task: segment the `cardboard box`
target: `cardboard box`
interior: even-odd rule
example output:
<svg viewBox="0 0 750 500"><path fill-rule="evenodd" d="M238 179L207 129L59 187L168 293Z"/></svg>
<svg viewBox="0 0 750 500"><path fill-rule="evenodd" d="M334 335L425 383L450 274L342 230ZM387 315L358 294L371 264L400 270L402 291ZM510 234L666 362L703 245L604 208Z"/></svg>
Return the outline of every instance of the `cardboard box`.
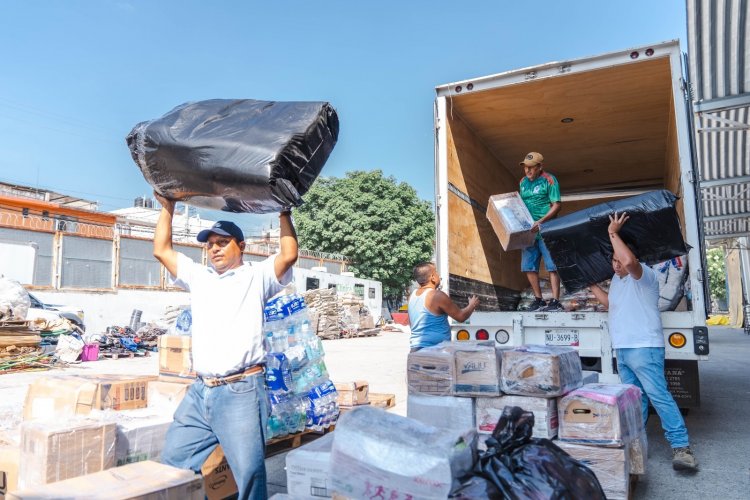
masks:
<svg viewBox="0 0 750 500"><path fill-rule="evenodd" d="M94 404L95 409L103 410L107 409L118 410L129 410L133 409L144 408L148 406L148 382L156 378L151 376L113 375L101 375L103 376L87 377L89 380L93 380L97 385L97 389Z"/></svg>
<svg viewBox="0 0 750 500"><path fill-rule="evenodd" d="M23 409L23 420L46 419L54 419L76 415L86 415L93 410L131 410L148 406L148 381L156 377L127 375L99 375L86 377L74 375L65 375L56 377L46 377L35 380L29 387Z"/></svg>
<svg viewBox="0 0 750 500"><path fill-rule="evenodd" d="M603 446L622 446L640 435L643 429L641 407L641 392L636 386L625 384L588 384L562 397L558 403L560 422L559 436L561 440L582 444L591 444Z"/></svg>
<svg viewBox="0 0 750 500"><path fill-rule="evenodd" d="M331 452L330 479L332 494L340 494L354 499L371 498L374 494L373 486L382 486L382 498L447 498L452 490L458 487L458 479L463 477L473 469L476 452L476 430L468 429L464 432L435 428L414 420L364 404L341 415L334 431Z"/></svg>
<svg viewBox="0 0 750 500"><path fill-rule="evenodd" d="M532 437L553 439L558 433L558 425L557 402L556 398L548 398L524 396L506 395L494 398L476 398L476 413L477 429L480 434L492 434L505 407L510 406L517 406L526 411L531 411L534 415L534 425L532 433Z"/></svg>
<svg viewBox="0 0 750 500"><path fill-rule="evenodd" d="M358 405L369 404L368 393L369 395L369 385L367 381L359 380L359 381L340 383L334 383L338 396L338 404L341 406L354 406Z"/></svg>
<svg viewBox="0 0 750 500"><path fill-rule="evenodd" d="M330 483L330 458L333 441L333 433L329 433L305 445L290 451L286 456L285 462L286 466L287 492L291 498L327 498L331 496Z"/></svg>
<svg viewBox="0 0 750 500"><path fill-rule="evenodd" d="M194 379L196 375L192 368L192 337L180 335L163 335L158 338L159 360L159 374L190 379Z"/></svg>
<svg viewBox="0 0 750 500"><path fill-rule="evenodd" d="M114 466L116 425L112 422L74 419L70 421L36 421L24 422L21 427L20 463L18 482L19 489L29 488L101 471Z"/></svg>
<svg viewBox="0 0 750 500"><path fill-rule="evenodd" d="M182 384L188 386L194 382L197 378L192 378L173 375L160 374L156 380L162 382L173 384Z"/></svg>
<svg viewBox="0 0 750 500"><path fill-rule="evenodd" d="M125 415L118 415L115 445L115 465L120 466L130 463L149 460L159 461L164 447L167 432L172 423L172 416L154 414L152 409L148 408L143 410L135 410Z"/></svg>
<svg viewBox="0 0 750 500"><path fill-rule="evenodd" d="M37 500L43 498L85 498L89 500L146 500L163 499L204 500L203 482L200 476L189 470L180 469L152 461L146 461L131 464L99 472L38 487L19 490L8 495L7 500Z"/></svg>
<svg viewBox="0 0 750 500"><path fill-rule="evenodd" d="M0 500L5 499L7 494L17 489L20 458L20 447L9 444L0 444Z"/></svg>
<svg viewBox="0 0 750 500"><path fill-rule="evenodd" d="M501 395L500 368L502 351L496 349L493 342L489 345L482 343L461 342L460 344L456 344L454 356L455 364L455 372L454 395L459 396L482 396L486 397L497 396Z"/></svg>
<svg viewBox="0 0 750 500"><path fill-rule="evenodd" d="M502 351L501 379L503 392L509 394L546 397L555 397L563 395L582 386L582 372L579 354L575 349L567 347L532 345L525 345L513 349Z"/></svg>
<svg viewBox="0 0 750 500"><path fill-rule="evenodd" d="M474 399L465 397L439 396L416 394L409 394L407 398L407 417L434 427L458 431L476 428Z"/></svg>
<svg viewBox="0 0 750 500"><path fill-rule="evenodd" d="M94 407L94 402L97 388L96 384L92 381L75 377L43 377L32 382L27 391L24 406L23 419L28 420L43 418L64 418L79 414L88 414Z"/></svg>
<svg viewBox="0 0 750 500"><path fill-rule="evenodd" d="M559 441L554 443L571 456L588 467L596 476L604 492L607 499L617 499L628 500L630 491L630 472L628 456L628 450L624 448L609 448L576 444Z"/></svg>
<svg viewBox="0 0 750 500"><path fill-rule="evenodd" d="M646 469L648 450L648 443L646 431L643 429L639 436L631 441L627 446L631 474L640 475L646 474Z"/></svg>
<svg viewBox="0 0 750 500"><path fill-rule="evenodd" d="M104 410L108 409L121 410L143 408L148 405L147 388L148 381L156 377L142 376L108 375L85 376L66 375L62 376L40 378L29 385L24 406L24 420L29 420L42 418L53 419L79 414L86 415L93 409Z"/></svg>
<svg viewBox="0 0 750 500"><path fill-rule="evenodd" d="M180 378L178 382L174 382L162 381L161 377L157 380L149 381L148 386L148 397L149 407L165 407L176 408L185 396L191 384L184 383L184 379Z"/></svg>
<svg viewBox="0 0 750 500"><path fill-rule="evenodd" d="M499 239L504 251L522 249L532 245L537 235L530 231L534 221L529 211L518 192L502 194L494 195L489 198L487 209L487 217Z"/></svg>
<svg viewBox="0 0 750 500"><path fill-rule="evenodd" d="M455 375L455 363L453 355L453 349L449 343L443 343L436 346L425 348L415 352L409 353L407 361L407 377L409 393L416 393L436 395L440 396L453 395Z"/></svg>
<svg viewBox="0 0 750 500"><path fill-rule="evenodd" d="M222 500L237 493L238 489L234 477L222 450L221 446L217 446L204 463L201 468L203 478L205 494L208 500Z"/></svg>

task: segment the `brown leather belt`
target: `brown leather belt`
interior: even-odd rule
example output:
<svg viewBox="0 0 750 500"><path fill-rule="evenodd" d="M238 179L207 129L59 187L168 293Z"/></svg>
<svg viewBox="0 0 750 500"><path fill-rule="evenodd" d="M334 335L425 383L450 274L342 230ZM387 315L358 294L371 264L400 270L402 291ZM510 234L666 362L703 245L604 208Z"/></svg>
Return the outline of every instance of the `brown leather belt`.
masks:
<svg viewBox="0 0 750 500"><path fill-rule="evenodd" d="M200 377L204 384L208 387L215 387L239 381L247 377L264 372L264 365L255 365L248 368L241 372L221 377Z"/></svg>

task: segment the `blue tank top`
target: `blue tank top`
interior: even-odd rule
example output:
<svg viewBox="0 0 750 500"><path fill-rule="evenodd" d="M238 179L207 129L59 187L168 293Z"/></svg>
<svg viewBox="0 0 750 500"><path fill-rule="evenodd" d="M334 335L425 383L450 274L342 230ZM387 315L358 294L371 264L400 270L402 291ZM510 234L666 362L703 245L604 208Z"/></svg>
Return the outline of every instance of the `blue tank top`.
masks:
<svg viewBox="0 0 750 500"><path fill-rule="evenodd" d="M428 289L418 297L415 290L409 298L408 308L409 320L411 329L410 344L411 348L421 348L436 345L444 341L449 341L451 337L449 324L447 314L435 315L428 310L425 305L425 298L435 290Z"/></svg>

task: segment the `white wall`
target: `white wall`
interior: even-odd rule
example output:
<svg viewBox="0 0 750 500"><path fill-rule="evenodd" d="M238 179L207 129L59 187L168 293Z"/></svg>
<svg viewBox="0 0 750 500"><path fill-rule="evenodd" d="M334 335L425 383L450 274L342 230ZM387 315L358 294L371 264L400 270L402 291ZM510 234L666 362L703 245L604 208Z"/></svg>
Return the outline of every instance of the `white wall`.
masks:
<svg viewBox="0 0 750 500"><path fill-rule="evenodd" d="M79 306L84 310L86 329L87 333L102 333L110 326L128 326L134 309L142 310L141 321L146 323L163 317L168 306L189 305L189 294L181 291L123 290L108 293L98 292L52 291L35 290L31 292L45 303Z"/></svg>
<svg viewBox="0 0 750 500"><path fill-rule="evenodd" d="M163 317L168 306L190 305L189 293L179 291L137 290L120 289L110 292L79 292L70 290L60 291L31 290L33 294L45 303L78 306L84 310L86 329L88 333L102 333L110 326L128 326L134 309L142 310L141 321L147 323ZM376 281L310 270L294 267L294 282L299 292L305 291L305 282L307 277L314 277L320 280L320 287L327 288L329 283L337 283L339 291L352 291L355 284L365 285L365 304L370 310L372 316L376 320L381 316L382 298L382 284ZM374 299L368 298L368 291L371 287L375 289L376 295Z"/></svg>

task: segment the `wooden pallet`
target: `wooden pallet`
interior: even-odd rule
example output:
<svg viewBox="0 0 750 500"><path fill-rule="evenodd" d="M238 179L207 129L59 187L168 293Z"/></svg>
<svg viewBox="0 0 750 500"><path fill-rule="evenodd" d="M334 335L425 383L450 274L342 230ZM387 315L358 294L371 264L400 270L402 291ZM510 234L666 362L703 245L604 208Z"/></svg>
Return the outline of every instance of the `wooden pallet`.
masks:
<svg viewBox="0 0 750 500"><path fill-rule="evenodd" d="M635 492L637 484L639 479L639 475L633 474L631 474L629 478L629 489L628 500L634 500L635 498Z"/></svg>
<svg viewBox="0 0 750 500"><path fill-rule="evenodd" d="M396 401L395 394L379 393L374 393L370 392L368 396L371 405L377 407L388 409L393 407L396 405Z"/></svg>
<svg viewBox="0 0 750 500"><path fill-rule="evenodd" d="M362 329L358 330L355 336L360 337L367 337L376 336L380 334L381 330L380 328L373 328L369 329Z"/></svg>
<svg viewBox="0 0 750 500"><path fill-rule="evenodd" d="M361 406L371 406L386 409L394 407L396 403L395 394L379 393L369 393L368 397L369 401L368 403L362 405L348 406L340 406L340 410L343 412L352 410Z"/></svg>
<svg viewBox="0 0 750 500"><path fill-rule="evenodd" d="M133 352L130 351L126 352L99 352L99 359L126 359L138 357L145 357L149 356L149 351L141 351Z"/></svg>
<svg viewBox="0 0 750 500"><path fill-rule="evenodd" d="M266 443L266 457L270 457L277 454L289 451L315 439L326 433L333 431L335 426L331 426L323 431L316 431L308 429L298 433L279 438L272 439Z"/></svg>

